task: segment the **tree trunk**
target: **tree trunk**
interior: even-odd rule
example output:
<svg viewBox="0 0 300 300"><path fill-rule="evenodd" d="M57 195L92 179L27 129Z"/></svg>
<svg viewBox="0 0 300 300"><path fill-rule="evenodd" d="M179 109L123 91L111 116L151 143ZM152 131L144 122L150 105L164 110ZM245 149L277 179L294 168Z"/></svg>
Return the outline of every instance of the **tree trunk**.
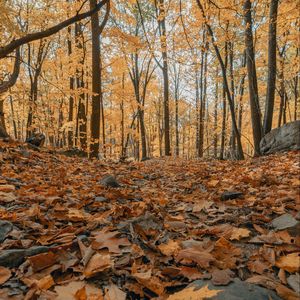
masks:
<svg viewBox="0 0 300 300"><path fill-rule="evenodd" d="M220 159L223 160L224 158L225 145L226 133L226 125L227 109L226 94L225 81L223 77L222 99L223 105L222 121L221 140L220 155ZM225 46L224 63L225 73L227 72L228 56L228 43L229 42L225 41Z"/></svg>
<svg viewBox="0 0 300 300"><path fill-rule="evenodd" d="M101 79L100 56L100 48L99 19L97 11L91 18L92 40L92 93L93 91L92 100L92 107L90 128L91 132L90 148L90 152L89 154L90 158L98 158L99 150L100 126L100 104L102 95L101 86ZM97 1L95 0L90 0L90 9L95 9Z"/></svg>
<svg viewBox="0 0 300 300"><path fill-rule="evenodd" d="M265 135L272 129L272 125L274 106L275 93L276 81L276 36L277 16L278 4L279 0L271 0L270 7L269 24L268 47L268 71L267 92L265 106L264 125L263 129Z"/></svg>
<svg viewBox="0 0 300 300"><path fill-rule="evenodd" d="M70 124L70 125L67 130L68 134L68 138L67 136L68 142L68 147L69 149L73 147L74 146L74 142L73 138L74 134L73 133L74 127L72 123L73 123L74 107L74 97L72 93L74 92L74 78L72 75L69 79L70 94L69 101L68 121ZM72 30L71 32L71 27L68 27L68 55L71 56L72 52L72 41L71 36Z"/></svg>
<svg viewBox="0 0 300 300"><path fill-rule="evenodd" d="M230 73L230 81L232 100L236 110L237 111L236 107L235 98L235 94L234 75L234 71L233 66L234 58L233 41L229 42L229 61L230 69L229 67ZM231 147L232 156L235 157L236 155L236 138L235 133L233 129L233 125L232 127L231 125L230 149Z"/></svg>
<svg viewBox="0 0 300 300"><path fill-rule="evenodd" d="M229 104L233 127L236 135L237 141L237 159L244 159L244 156L242 146L241 139L237 126L235 114L235 108L233 104L227 78L225 66L223 61L218 47L211 27L208 23L207 21L205 23L208 31L211 37L212 43L213 46L220 65L221 67L224 84ZM203 18L206 20L206 16L202 5L201 4L200 0L197 0L197 3L202 13Z"/></svg>
<svg viewBox="0 0 300 300"><path fill-rule="evenodd" d="M160 27L161 48L162 54L163 64L162 71L163 75L164 103L164 131L165 151L165 156L171 156L170 135L170 125L169 102L169 83L168 66L167 45L166 36L165 9L164 4L164 0L159 0L160 5L159 8L159 20L158 20Z"/></svg>
<svg viewBox="0 0 300 300"><path fill-rule="evenodd" d="M262 135L261 115L258 94L258 90L256 70L255 57L252 28L251 0L245 0L244 4L244 8L245 30L245 43L246 49L247 69L248 75L249 93L250 103L252 126L254 146L255 155L260 155L260 148L259 146Z"/></svg>
<svg viewBox="0 0 300 300"><path fill-rule="evenodd" d="M14 69L12 74L8 81L4 81L4 82L0 84L0 95L4 93L11 87L14 85L18 77L20 69L20 50L18 47L16 51L16 56L14 65ZM8 137L5 124L5 119L3 107L3 100L1 100L0 103L0 137Z"/></svg>
<svg viewBox="0 0 300 300"><path fill-rule="evenodd" d="M219 89L218 80L216 80L215 94L214 109L214 157L217 158L218 138L217 130L218 124L218 103ZM218 67L216 70L216 78L218 78Z"/></svg>

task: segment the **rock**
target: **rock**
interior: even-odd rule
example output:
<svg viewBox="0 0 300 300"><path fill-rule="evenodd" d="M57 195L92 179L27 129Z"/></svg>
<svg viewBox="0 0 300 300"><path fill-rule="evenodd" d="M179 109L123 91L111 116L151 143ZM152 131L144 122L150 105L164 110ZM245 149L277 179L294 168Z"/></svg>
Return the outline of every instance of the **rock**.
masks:
<svg viewBox="0 0 300 300"><path fill-rule="evenodd" d="M288 123L278 128L272 130L264 136L260 142L260 150L262 154L269 154L283 151L296 150L300 150L300 120Z"/></svg>
<svg viewBox="0 0 300 300"><path fill-rule="evenodd" d="M69 157L75 157L73 156L82 157L88 157L87 152L84 151L77 148L72 148L61 152L57 152L59 153Z"/></svg>
<svg viewBox="0 0 300 300"><path fill-rule="evenodd" d="M45 246L38 246L27 249L12 249L4 250L0 251L0 266L11 268L17 267L23 263L26 257L32 256L41 253L48 252L49 248Z"/></svg>
<svg viewBox="0 0 300 300"><path fill-rule="evenodd" d="M188 287L193 287L196 289L204 288L207 284L210 290L222 290L218 294L208 299L211 300L266 300L270 299L275 300L281 300L274 291L261 287L257 285L244 282L237 278L236 277L233 281L226 286L218 286L214 285L211 281L203 280L198 280L191 283Z"/></svg>
<svg viewBox="0 0 300 300"><path fill-rule="evenodd" d="M96 202L107 202L108 200L108 199L102 196L98 196L93 200Z"/></svg>
<svg viewBox="0 0 300 300"><path fill-rule="evenodd" d="M111 187L115 188L120 187L120 185L114 176L110 175L105 175L101 180L101 184L107 187Z"/></svg>
<svg viewBox="0 0 300 300"><path fill-rule="evenodd" d="M297 274L290 275L287 279L287 282L290 287L298 294L300 294L300 277L299 273L295 273Z"/></svg>
<svg viewBox="0 0 300 300"><path fill-rule="evenodd" d="M297 225L298 222L297 221L292 215L288 214L284 214L272 220L271 224L274 229L278 231L279 230L281 230L289 228L294 226Z"/></svg>
<svg viewBox="0 0 300 300"><path fill-rule="evenodd" d="M45 141L45 135L41 133L34 133L33 135L27 138L25 142L31 145L38 147L42 147Z"/></svg>
<svg viewBox="0 0 300 300"><path fill-rule="evenodd" d="M232 191L225 191L221 196L221 200L226 201L224 200L229 200L238 198L242 196L243 194L242 192Z"/></svg>
<svg viewBox="0 0 300 300"><path fill-rule="evenodd" d="M7 234L11 231L12 231L13 227L13 224L11 222L5 221L0 220L0 243L3 242L6 237Z"/></svg>

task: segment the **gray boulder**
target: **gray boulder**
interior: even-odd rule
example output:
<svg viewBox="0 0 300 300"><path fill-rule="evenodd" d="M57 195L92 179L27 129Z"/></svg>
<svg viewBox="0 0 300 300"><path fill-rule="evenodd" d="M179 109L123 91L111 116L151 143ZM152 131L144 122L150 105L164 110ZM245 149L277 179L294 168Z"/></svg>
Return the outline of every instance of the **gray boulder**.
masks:
<svg viewBox="0 0 300 300"><path fill-rule="evenodd" d="M283 151L296 150L300 150L300 120L288 123L278 128L272 130L264 136L260 142L260 150L262 154L269 154Z"/></svg>
<svg viewBox="0 0 300 300"><path fill-rule="evenodd" d="M197 280L192 283L187 287L194 287L195 290L200 289L207 285L209 290L221 290L217 295L209 298L209 299L214 300L267 300L271 299L276 300L281 300L281 298L277 296L275 292L267 289L263 287L245 282L237 278L235 278L233 282L226 286L218 286L214 285L211 281L201 280Z"/></svg>

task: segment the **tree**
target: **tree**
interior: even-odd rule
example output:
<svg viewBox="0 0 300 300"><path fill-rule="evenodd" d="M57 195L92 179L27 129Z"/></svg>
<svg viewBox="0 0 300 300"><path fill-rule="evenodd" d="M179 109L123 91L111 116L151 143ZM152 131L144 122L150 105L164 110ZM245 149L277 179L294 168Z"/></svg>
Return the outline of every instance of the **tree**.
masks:
<svg viewBox="0 0 300 300"><path fill-rule="evenodd" d="M200 9L206 26L209 34L210 34L213 46L221 68L224 84L225 89L227 97L229 104L231 114L232 122L233 129L236 135L237 141L237 158L240 159L244 159L244 157L241 140L240 133L239 133L236 121L234 103L233 103L227 79L225 66L215 39L211 26L210 26L206 17L204 9L200 1L201 0L196 0L198 5Z"/></svg>
<svg viewBox="0 0 300 300"><path fill-rule="evenodd" d="M107 3L106 13L103 22L99 28L99 18L97 12L93 14L91 18L92 30L92 93L92 100L91 127L90 155L93 158L97 158L99 153L100 126L101 110L101 103L103 100L102 94L101 79L101 72L100 49L100 35L104 28L109 16L110 6L110 0ZM90 9L93 10L96 6L96 0L90 0ZM102 142L105 144L105 141Z"/></svg>
<svg viewBox="0 0 300 300"><path fill-rule="evenodd" d="M270 6L269 25L268 48L268 75L267 92L265 106L264 122L263 131L265 135L271 130L273 117L274 105L275 92L276 82L276 44L277 13L279 0L271 0Z"/></svg>
<svg viewBox="0 0 300 300"><path fill-rule="evenodd" d="M260 148L259 146L262 135L261 113L260 108L258 93L258 89L256 69L255 56L255 52L254 48L252 27L253 27L252 21L251 4L251 0L245 0L244 5L245 33L246 59L247 64L248 84L249 94L251 113L252 127L254 146L255 155L260 155Z"/></svg>

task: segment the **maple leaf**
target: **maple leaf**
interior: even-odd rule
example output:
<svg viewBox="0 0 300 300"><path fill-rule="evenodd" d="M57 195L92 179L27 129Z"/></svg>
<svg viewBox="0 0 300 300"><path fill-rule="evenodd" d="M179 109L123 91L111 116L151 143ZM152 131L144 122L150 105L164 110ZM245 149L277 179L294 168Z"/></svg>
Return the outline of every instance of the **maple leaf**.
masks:
<svg viewBox="0 0 300 300"><path fill-rule="evenodd" d="M211 298L215 296L219 293L223 291L221 290L210 290L207 285L199 289L195 290L195 287L189 287L168 297L167 300L202 300Z"/></svg>
<svg viewBox="0 0 300 300"><path fill-rule="evenodd" d="M98 249L108 248L109 252L114 253L121 253L120 247L129 246L131 245L127 238L117 238L117 235L119 235L119 232L115 231L114 232L104 231L99 231L101 232L97 232L93 233L94 237L95 240L91 244L93 249L97 250Z"/></svg>

